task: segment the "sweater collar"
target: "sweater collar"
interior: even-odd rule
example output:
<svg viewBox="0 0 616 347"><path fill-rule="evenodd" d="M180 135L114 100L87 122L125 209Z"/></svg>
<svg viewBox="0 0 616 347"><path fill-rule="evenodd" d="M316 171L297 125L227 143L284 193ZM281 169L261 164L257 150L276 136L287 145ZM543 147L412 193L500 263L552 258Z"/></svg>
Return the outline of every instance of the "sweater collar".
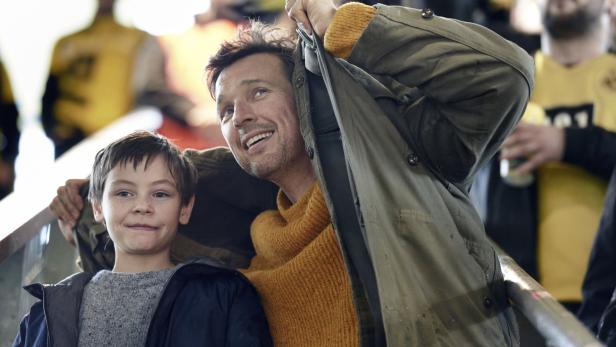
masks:
<svg viewBox="0 0 616 347"><path fill-rule="evenodd" d="M286 195L280 190L277 197L277 204L278 210L282 218L288 222L296 222L299 220L304 220L309 216L312 223L314 223L314 227L321 226L318 230L322 230L327 225L331 223L331 219L319 184L315 182L311 188L307 190L305 194L293 205Z"/></svg>

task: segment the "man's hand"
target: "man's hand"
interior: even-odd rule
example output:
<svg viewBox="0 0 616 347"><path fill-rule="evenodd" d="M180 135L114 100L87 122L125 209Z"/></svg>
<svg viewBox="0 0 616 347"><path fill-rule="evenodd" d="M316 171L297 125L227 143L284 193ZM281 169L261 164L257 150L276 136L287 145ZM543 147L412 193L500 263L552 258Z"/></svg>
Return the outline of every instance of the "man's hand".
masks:
<svg viewBox="0 0 616 347"><path fill-rule="evenodd" d="M286 0L285 8L290 18L296 22L299 26L303 26L305 30L309 33L313 31L320 37L323 37L336 12L336 7L332 0Z"/></svg>
<svg viewBox="0 0 616 347"><path fill-rule="evenodd" d="M73 239L72 230L75 226L82 210L84 206L84 202L79 193L81 187L89 181L86 179L70 179L66 181L65 185L58 188L57 195L52 201L49 206L51 210L58 218L58 223L61 231L65 239L70 243L75 245L75 240Z"/></svg>
<svg viewBox="0 0 616 347"><path fill-rule="evenodd" d="M561 161L564 154L565 140L564 130L552 126L544 125L537 125L521 122L512 133L504 142L501 148L501 159L526 158L525 162L515 170L515 173L523 174L532 171L544 163L552 161Z"/></svg>

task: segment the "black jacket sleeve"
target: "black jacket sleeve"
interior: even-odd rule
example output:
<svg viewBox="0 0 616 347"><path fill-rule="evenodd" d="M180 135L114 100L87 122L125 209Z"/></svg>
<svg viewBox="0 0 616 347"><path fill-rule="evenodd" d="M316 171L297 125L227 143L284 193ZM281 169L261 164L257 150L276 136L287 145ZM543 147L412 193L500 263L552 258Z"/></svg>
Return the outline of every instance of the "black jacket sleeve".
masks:
<svg viewBox="0 0 616 347"><path fill-rule="evenodd" d="M608 190L605 204L598 231L592 249L588 269L583 284L583 303L578 315L581 321L596 333L601 315L608 305L613 292L616 287L616 247L616 171L614 171Z"/></svg>
<svg viewBox="0 0 616 347"><path fill-rule="evenodd" d="M602 341L606 343L608 347L616 347L616 289L610 303L608 307L605 311L602 317L599 325L598 338Z"/></svg>
<svg viewBox="0 0 616 347"><path fill-rule="evenodd" d="M579 166L598 176L608 180L616 164L616 132L612 132L596 126L590 126L586 128L565 128L565 151L563 161L572 164Z"/></svg>

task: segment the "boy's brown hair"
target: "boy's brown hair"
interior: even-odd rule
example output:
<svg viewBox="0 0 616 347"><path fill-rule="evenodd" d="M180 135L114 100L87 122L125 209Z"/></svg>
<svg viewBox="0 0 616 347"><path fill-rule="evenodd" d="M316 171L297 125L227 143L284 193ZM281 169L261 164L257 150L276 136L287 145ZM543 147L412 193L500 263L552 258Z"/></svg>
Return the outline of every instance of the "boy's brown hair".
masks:
<svg viewBox="0 0 616 347"><path fill-rule="evenodd" d="M88 198L92 201L101 201L108 174L116 165L127 165L131 163L136 168L144 159L146 168L152 160L158 156L162 156L166 163L172 176L175 180L176 187L181 196L182 205L187 205L194 193L198 178L197 170L189 159L184 155L180 149L163 136L147 131L136 131L112 143L101 150L96 155L90 179L90 186Z"/></svg>

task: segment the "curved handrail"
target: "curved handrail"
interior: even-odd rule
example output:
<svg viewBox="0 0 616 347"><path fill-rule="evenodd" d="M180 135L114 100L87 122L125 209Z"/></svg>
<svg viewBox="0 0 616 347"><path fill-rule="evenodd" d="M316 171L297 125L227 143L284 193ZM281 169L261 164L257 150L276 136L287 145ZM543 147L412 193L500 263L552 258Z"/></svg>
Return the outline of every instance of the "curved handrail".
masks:
<svg viewBox="0 0 616 347"><path fill-rule="evenodd" d="M550 346L569 347L599 347L604 345L594 337L590 331L571 313L567 310L535 280L523 270L519 266L516 262L501 249L493 243L496 250L504 277L508 296L510 300L548 342Z"/></svg>

